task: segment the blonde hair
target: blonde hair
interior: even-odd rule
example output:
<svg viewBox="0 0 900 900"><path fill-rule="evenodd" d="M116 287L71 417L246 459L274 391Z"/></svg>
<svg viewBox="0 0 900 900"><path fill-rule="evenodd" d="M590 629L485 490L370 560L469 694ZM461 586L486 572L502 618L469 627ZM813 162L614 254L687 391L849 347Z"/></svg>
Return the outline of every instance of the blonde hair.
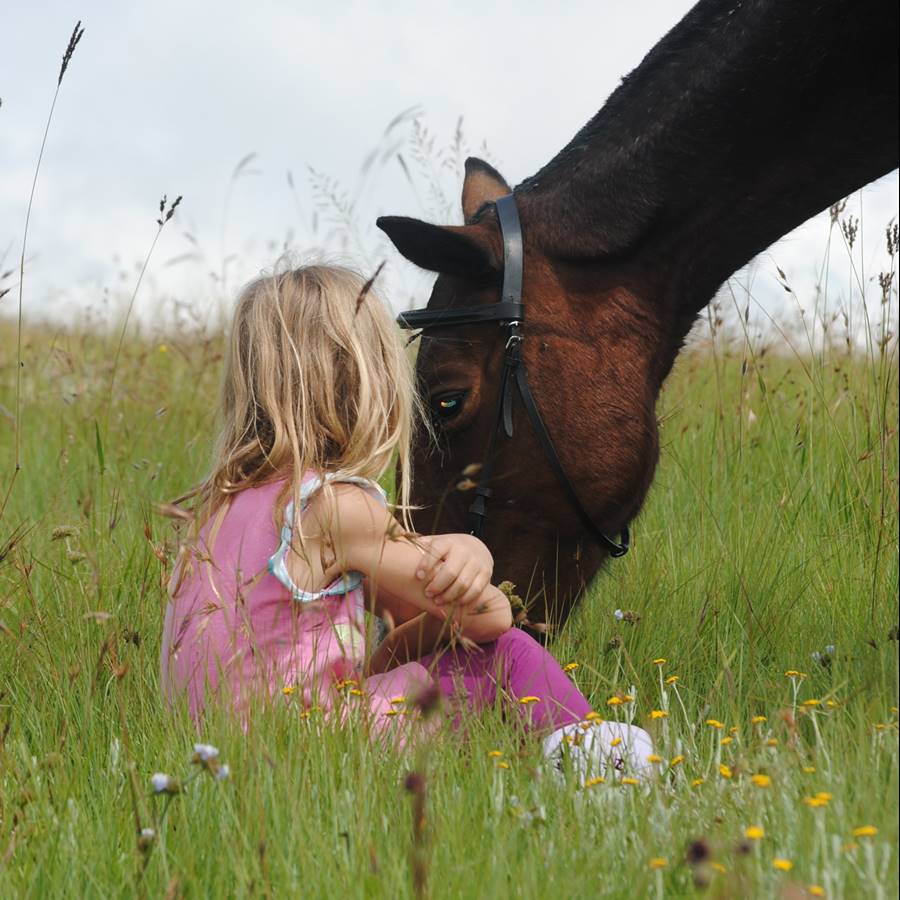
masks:
<svg viewBox="0 0 900 900"><path fill-rule="evenodd" d="M208 478L179 500L195 497L192 535L222 507L231 494L285 476L288 483L279 500L291 492L296 497L302 475L310 470L379 479L397 456L400 467L395 496L407 527L411 478L410 449L415 423L420 420L411 369L398 329L384 304L360 274L343 266L314 264L258 278L242 291L235 309L225 362L221 401L222 422Z"/></svg>

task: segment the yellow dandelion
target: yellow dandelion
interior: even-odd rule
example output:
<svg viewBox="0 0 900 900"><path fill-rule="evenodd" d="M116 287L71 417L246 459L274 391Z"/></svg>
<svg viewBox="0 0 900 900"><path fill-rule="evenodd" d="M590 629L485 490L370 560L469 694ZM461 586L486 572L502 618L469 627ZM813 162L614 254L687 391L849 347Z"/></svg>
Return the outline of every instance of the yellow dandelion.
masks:
<svg viewBox="0 0 900 900"><path fill-rule="evenodd" d="M724 764L720 764L719 768L719 772L722 777L727 779L731 778L733 774L732 769L728 766Z"/></svg>
<svg viewBox="0 0 900 900"><path fill-rule="evenodd" d="M803 797L802 802L806 805L812 808L820 808L828 805L828 800L823 799L815 796L809 797Z"/></svg>
<svg viewBox="0 0 900 900"><path fill-rule="evenodd" d="M166 353L168 349L166 344L160 344L158 347L158 352L162 353Z"/></svg>
<svg viewBox="0 0 900 900"><path fill-rule="evenodd" d="M579 667L579 663L575 662L570 662L563 667L563 672L569 672L573 671Z"/></svg>
<svg viewBox="0 0 900 900"><path fill-rule="evenodd" d="M810 896L819 897L825 897L825 892L823 887L819 885L814 884L808 886L807 891Z"/></svg>
<svg viewBox="0 0 900 900"><path fill-rule="evenodd" d="M774 868L779 871L788 872L792 870L793 864L790 860L783 858L775 858L772 863Z"/></svg>
<svg viewBox="0 0 900 900"><path fill-rule="evenodd" d="M509 769L509 763L508 763L504 761L501 761L497 763L497 767L503 769Z"/></svg>
<svg viewBox="0 0 900 900"><path fill-rule="evenodd" d="M667 662L667 658L657 658L653 660L653 664L659 666L663 665Z"/></svg>
<svg viewBox="0 0 900 900"><path fill-rule="evenodd" d="M647 762L654 764L663 762L663 758L656 754L651 754L647 756Z"/></svg>
<svg viewBox="0 0 900 900"><path fill-rule="evenodd" d="M665 685L672 685L679 681L679 675L672 675L665 679Z"/></svg>
<svg viewBox="0 0 900 900"><path fill-rule="evenodd" d="M667 711L661 710L652 710L650 714L651 719L655 720L660 719L667 718L669 714Z"/></svg>
<svg viewBox="0 0 900 900"><path fill-rule="evenodd" d="M586 789L597 785L605 783L605 778L601 776L595 776L585 781L584 786Z"/></svg>
<svg viewBox="0 0 900 900"><path fill-rule="evenodd" d="M529 695L519 698L518 702L523 705L526 705L537 702L541 699L538 697L533 695Z"/></svg>
<svg viewBox="0 0 900 900"><path fill-rule="evenodd" d="M670 760L669 766L673 768L679 765L685 761L685 755L679 755Z"/></svg>
<svg viewBox="0 0 900 900"><path fill-rule="evenodd" d="M599 713L595 711L590 711L585 717L585 721L595 721L602 722L603 720Z"/></svg>
<svg viewBox="0 0 900 900"><path fill-rule="evenodd" d="M721 729L725 728L724 723L714 719L707 719L706 724L716 729Z"/></svg>
<svg viewBox="0 0 900 900"><path fill-rule="evenodd" d="M632 777L626 777L621 779L621 784L626 785L638 785L639 781Z"/></svg>
<svg viewBox="0 0 900 900"><path fill-rule="evenodd" d="M816 793L816 797L821 800L828 802L833 799L833 795L829 792L821 791Z"/></svg>
<svg viewBox="0 0 900 900"><path fill-rule="evenodd" d="M875 826L869 825L860 826L853 829L852 833L854 837L873 837L878 833L878 829Z"/></svg>
<svg viewBox="0 0 900 900"><path fill-rule="evenodd" d="M624 702L622 698L618 696L612 696L607 701L607 705L614 706L620 705Z"/></svg>
<svg viewBox="0 0 900 900"><path fill-rule="evenodd" d="M829 708L833 709L838 707L839 703L833 699L827 699L824 704Z"/></svg>
<svg viewBox="0 0 900 900"><path fill-rule="evenodd" d="M749 826L744 833L746 838L750 840L761 840L766 836L762 826Z"/></svg>
<svg viewBox="0 0 900 900"><path fill-rule="evenodd" d="M660 857L656 857L649 860L648 864L651 869L661 869L666 867L668 863L666 858Z"/></svg>
<svg viewBox="0 0 900 900"><path fill-rule="evenodd" d="M489 758L499 758L503 756L503 752L499 750L492 750L487 753Z"/></svg>
<svg viewBox="0 0 900 900"><path fill-rule="evenodd" d="M821 705L821 700L816 698L811 698L804 701L803 700L802 707L812 708Z"/></svg>
<svg viewBox="0 0 900 900"><path fill-rule="evenodd" d="M791 678L806 678L807 674L797 670L790 670L786 670L784 673L785 676Z"/></svg>
<svg viewBox="0 0 900 900"><path fill-rule="evenodd" d="M357 688L352 688L349 692L350 695L355 696L363 696L363 692Z"/></svg>
<svg viewBox="0 0 900 900"><path fill-rule="evenodd" d="M398 710L394 709L390 709L386 711L385 710L384 715L388 717L393 717L398 715L399 714Z"/></svg>
<svg viewBox="0 0 900 900"><path fill-rule="evenodd" d="M296 690L296 686L292 685L287 685L282 688L282 692L285 696L289 696L293 694Z"/></svg>
<svg viewBox="0 0 900 900"><path fill-rule="evenodd" d="M622 743L622 738L620 737L616 737L610 742L610 746L615 747Z"/></svg>
<svg viewBox="0 0 900 900"><path fill-rule="evenodd" d="M633 695L625 694L622 698L624 702L633 702L635 698Z"/></svg>
<svg viewBox="0 0 900 900"><path fill-rule="evenodd" d="M802 771L806 774L812 774L816 772L816 767L811 765L807 765L802 767Z"/></svg>
<svg viewBox="0 0 900 900"><path fill-rule="evenodd" d="M299 717L305 719L310 717L310 711L304 709L299 712Z"/></svg>
<svg viewBox="0 0 900 900"><path fill-rule="evenodd" d="M703 777L694 779L691 783L691 787L694 788L698 787L704 784L705 779Z"/></svg>
<svg viewBox="0 0 900 900"><path fill-rule="evenodd" d="M767 747L774 747L778 746L778 740L775 738L770 738L765 741Z"/></svg>
<svg viewBox="0 0 900 900"><path fill-rule="evenodd" d="M406 703L407 698L401 694L390 699L390 704L402 704Z"/></svg>
<svg viewBox="0 0 900 900"><path fill-rule="evenodd" d="M751 722L753 724L761 724L767 722L767 717L763 715L757 715L752 717Z"/></svg>
<svg viewBox="0 0 900 900"><path fill-rule="evenodd" d="M727 745L733 742L733 737L729 736L725 736L727 737L723 737L720 741L720 745Z"/></svg>
<svg viewBox="0 0 900 900"><path fill-rule="evenodd" d="M724 865L716 861L712 861L709 866L715 871L720 874L727 874L727 870Z"/></svg>
<svg viewBox="0 0 900 900"><path fill-rule="evenodd" d="M751 776L751 781L757 788L768 788L771 784L771 777L765 774L758 773Z"/></svg>

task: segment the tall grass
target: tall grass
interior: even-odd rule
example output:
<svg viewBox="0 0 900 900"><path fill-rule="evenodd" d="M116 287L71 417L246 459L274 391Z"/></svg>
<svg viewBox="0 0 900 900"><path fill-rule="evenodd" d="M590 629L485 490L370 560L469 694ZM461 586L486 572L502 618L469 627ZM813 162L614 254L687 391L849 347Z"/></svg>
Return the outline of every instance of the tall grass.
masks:
<svg viewBox="0 0 900 900"><path fill-rule="evenodd" d="M0 767L0 893L7 896L213 895L412 896L414 880L435 896L540 895L550 887L563 895L630 896L709 889L721 896L769 895L792 886L822 885L829 896L886 896L897 887L897 343L887 345L883 359L833 349L822 355L761 348L750 335L698 344L681 358L661 400L663 458L630 555L601 575L553 649L603 716L630 717L653 731L664 765L650 787L560 785L543 773L536 749L503 724L499 711L470 724L467 740L446 732L409 759L371 744L360 733L301 718L288 703L258 712L246 730L215 716L202 729L232 768L228 781L197 777L168 806L150 791L152 772L186 776L195 733L189 721L162 709L157 669L165 580L171 561L170 528L153 507L198 479L207 462L222 338L147 343L128 338L122 346L108 426L101 442L96 425L108 396L115 338L94 334L23 331L30 368L23 378L22 448L28 467L0 524ZM0 403L7 405L14 389L9 328L2 326ZM413 867L413 801L425 809ZM403 790L410 769L422 775L419 795ZM3 459L12 452L8 427L0 440ZM751 826L764 830L759 841L745 837ZM761 773L772 779L766 788L750 780ZM790 861L790 872L774 868L775 858Z"/></svg>

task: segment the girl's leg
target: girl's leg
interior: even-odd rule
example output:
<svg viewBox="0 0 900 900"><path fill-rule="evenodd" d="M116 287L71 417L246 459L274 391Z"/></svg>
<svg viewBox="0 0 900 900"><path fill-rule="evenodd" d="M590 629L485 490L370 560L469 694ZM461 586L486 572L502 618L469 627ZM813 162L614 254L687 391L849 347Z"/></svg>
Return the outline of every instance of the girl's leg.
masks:
<svg viewBox="0 0 900 900"><path fill-rule="evenodd" d="M422 658L421 663L429 669L442 692L476 712L495 703L498 688L509 695L524 723L531 730L550 731L582 720L591 710L590 704L565 674L556 659L525 632L514 628L505 633L497 641L469 650L456 649ZM524 703L517 702L532 697Z"/></svg>

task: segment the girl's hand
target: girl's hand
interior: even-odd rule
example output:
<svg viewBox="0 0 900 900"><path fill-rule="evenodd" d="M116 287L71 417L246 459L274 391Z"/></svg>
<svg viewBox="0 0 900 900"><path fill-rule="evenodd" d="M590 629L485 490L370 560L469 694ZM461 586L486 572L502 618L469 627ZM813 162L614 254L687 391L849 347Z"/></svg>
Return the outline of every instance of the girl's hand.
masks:
<svg viewBox="0 0 900 900"><path fill-rule="evenodd" d="M464 607L480 600L489 585L493 571L493 559L483 543L470 535L455 534L434 536L420 539L426 550L418 565L416 576L419 581L423 582L425 595L439 605L454 605Z"/></svg>

